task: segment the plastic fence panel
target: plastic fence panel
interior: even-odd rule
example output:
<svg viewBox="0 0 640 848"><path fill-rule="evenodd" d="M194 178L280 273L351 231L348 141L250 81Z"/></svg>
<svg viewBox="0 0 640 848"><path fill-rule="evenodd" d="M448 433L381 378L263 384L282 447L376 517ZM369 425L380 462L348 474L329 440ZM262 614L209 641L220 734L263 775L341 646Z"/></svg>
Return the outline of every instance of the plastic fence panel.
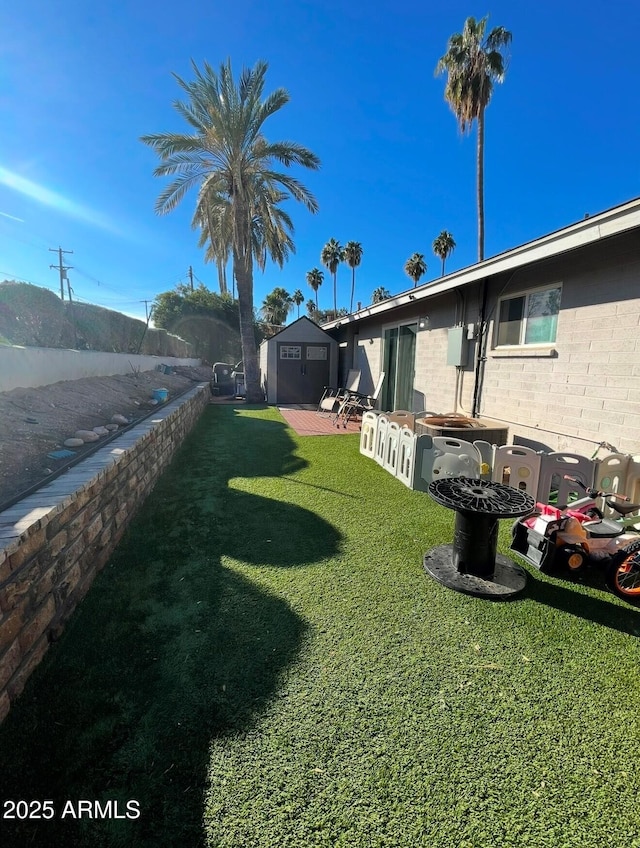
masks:
<svg viewBox="0 0 640 848"><path fill-rule="evenodd" d="M376 437L379 417L376 413L367 411L363 413L362 420L360 440L360 452L364 455L370 458L374 458L376 446Z"/></svg>
<svg viewBox="0 0 640 848"><path fill-rule="evenodd" d="M625 493L633 503L640 503L640 456L634 456L630 458L627 468L626 485Z"/></svg>
<svg viewBox="0 0 640 848"><path fill-rule="evenodd" d="M385 415L379 415L378 419L375 444L374 460L382 466L384 464L387 432L389 421Z"/></svg>
<svg viewBox="0 0 640 848"><path fill-rule="evenodd" d="M520 446L501 446L494 449L492 476L493 481L507 485L536 497L538 491L541 462L541 455L531 448Z"/></svg>
<svg viewBox="0 0 640 848"><path fill-rule="evenodd" d="M480 479L488 481L492 480L493 459L495 446L487 441L483 440L474 440L473 444L478 451L481 457L481 466Z"/></svg>
<svg viewBox="0 0 640 848"><path fill-rule="evenodd" d="M398 448L400 432L400 426L394 421L390 420L387 426L387 430L384 455L383 468L396 477L396 473L398 454Z"/></svg>
<svg viewBox="0 0 640 848"><path fill-rule="evenodd" d="M439 479L443 477L454 477L463 476L476 479L480 476L481 456L477 448L471 443L453 438L441 436L433 438L433 445L434 455L432 467L432 479Z"/></svg>
<svg viewBox="0 0 640 848"><path fill-rule="evenodd" d="M631 456L615 453L595 461L594 482L594 488L607 492L618 492L626 495L627 472L631 461ZM602 498L598 504L605 517L617 517L617 513L605 504Z"/></svg>
<svg viewBox="0 0 640 848"><path fill-rule="evenodd" d="M390 422L395 422L401 427L405 426L412 430L414 429L415 418L414 413L406 410L395 410L389 414L388 417Z"/></svg>
<svg viewBox="0 0 640 848"><path fill-rule="evenodd" d="M425 434L416 437L415 447L414 470L412 488L419 491L428 492L428 486L431 481L431 472L433 457L433 438L429 435Z"/></svg>
<svg viewBox="0 0 640 848"><path fill-rule="evenodd" d="M413 488L413 481L415 468L416 450L416 444L417 438L413 431L407 427L401 427L398 443L398 457L396 467L396 475L408 488Z"/></svg>
<svg viewBox="0 0 640 848"><path fill-rule="evenodd" d="M594 461L581 455L561 452L555 452L541 455L540 474L536 500L545 503L553 503L557 505L565 505L571 501L584 496L584 491L578 486L570 481L564 479L564 474L579 478L587 486L591 486L594 478Z"/></svg>
<svg viewBox="0 0 640 848"><path fill-rule="evenodd" d="M464 476L477 479L480 473L481 456L478 450L472 443L449 437L426 437L420 436L416 448L416 472L414 476L414 488L427 492L429 483L442 477ZM427 443L419 444L422 438L430 438L431 444L427 449Z"/></svg>

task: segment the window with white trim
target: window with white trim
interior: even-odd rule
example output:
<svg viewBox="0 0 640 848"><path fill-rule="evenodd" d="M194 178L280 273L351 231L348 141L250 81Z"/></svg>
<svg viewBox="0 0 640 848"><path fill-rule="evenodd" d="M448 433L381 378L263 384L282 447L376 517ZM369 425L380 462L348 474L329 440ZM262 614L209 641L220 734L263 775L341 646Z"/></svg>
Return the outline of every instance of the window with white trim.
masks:
<svg viewBox="0 0 640 848"><path fill-rule="evenodd" d="M552 344L556 339L557 325L561 296L561 285L538 289L501 298L498 304L498 313L496 339L496 347L505 346Z"/></svg>
<svg viewBox="0 0 640 848"><path fill-rule="evenodd" d="M280 359L284 360L285 359L301 360L302 356L301 355L302 349L300 345L280 345Z"/></svg>

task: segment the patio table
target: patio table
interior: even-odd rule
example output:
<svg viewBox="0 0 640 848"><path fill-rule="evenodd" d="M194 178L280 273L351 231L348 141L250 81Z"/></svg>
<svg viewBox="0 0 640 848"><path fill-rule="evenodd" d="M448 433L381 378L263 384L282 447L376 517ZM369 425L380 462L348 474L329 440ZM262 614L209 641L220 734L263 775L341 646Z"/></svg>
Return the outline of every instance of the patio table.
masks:
<svg viewBox="0 0 640 848"><path fill-rule="evenodd" d="M511 560L497 552L498 519L522 517L534 511L535 500L525 492L496 482L460 477L452 477L430 482L428 489L429 495L439 504L455 511L455 524L453 544L439 546L425 554L423 565L428 574L441 583L459 592L497 600L506 600L521 591L526 584L526 571Z"/></svg>

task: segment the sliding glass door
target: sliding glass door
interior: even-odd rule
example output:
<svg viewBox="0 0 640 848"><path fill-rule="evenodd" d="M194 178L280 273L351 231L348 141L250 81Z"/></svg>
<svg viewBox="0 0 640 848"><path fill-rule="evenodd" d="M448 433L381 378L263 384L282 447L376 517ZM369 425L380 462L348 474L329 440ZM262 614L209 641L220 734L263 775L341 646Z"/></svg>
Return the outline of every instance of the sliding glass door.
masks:
<svg viewBox="0 0 640 848"><path fill-rule="evenodd" d="M413 412L416 339L417 329L417 322L383 329L383 369L386 375L383 391L382 402L382 409L389 411L396 409L405 409Z"/></svg>

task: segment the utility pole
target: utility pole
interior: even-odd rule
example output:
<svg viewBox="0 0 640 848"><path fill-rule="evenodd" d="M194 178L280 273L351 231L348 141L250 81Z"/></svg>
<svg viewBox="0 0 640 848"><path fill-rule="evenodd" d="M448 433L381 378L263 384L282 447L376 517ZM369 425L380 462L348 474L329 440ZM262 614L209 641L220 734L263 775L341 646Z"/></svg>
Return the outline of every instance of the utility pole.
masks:
<svg viewBox="0 0 640 848"><path fill-rule="evenodd" d="M150 320L153 314L153 304L149 312L148 305L149 301L147 300L141 301L145 304L146 320L145 326L136 353L139 354L141 350L142 346L147 330L149 326Z"/></svg>
<svg viewBox="0 0 640 848"><path fill-rule="evenodd" d="M67 280L67 286L68 284L67 270L71 269L74 266L65 266L63 263L63 254L71 254L74 252L70 250L64 250L60 247L57 249L49 249L50 252L57 252L59 256L59 265L50 265L50 269L55 269L59 271L60 277L60 292L61 300L64 301L64 281Z"/></svg>
<svg viewBox="0 0 640 848"><path fill-rule="evenodd" d="M194 290L193 279L193 275L192 266L189 266L188 274L189 276L190 282L190 286L192 293Z"/></svg>

